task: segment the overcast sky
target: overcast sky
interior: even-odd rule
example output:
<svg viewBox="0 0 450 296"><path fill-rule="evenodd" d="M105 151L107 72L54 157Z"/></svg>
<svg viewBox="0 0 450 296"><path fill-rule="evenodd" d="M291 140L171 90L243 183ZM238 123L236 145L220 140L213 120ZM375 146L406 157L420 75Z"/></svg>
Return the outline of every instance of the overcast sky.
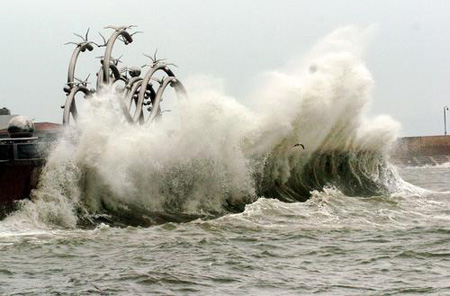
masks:
<svg viewBox="0 0 450 296"><path fill-rule="evenodd" d="M374 100L370 110L371 115L388 114L402 124L401 135L427 135L443 133L443 107L450 104L450 1L386 0L369 1L365 0L308 0L254 0L192 1L188 0L170 1L129 1L106 0L86 1L17 0L3 2L0 11L0 55L0 107L7 106L13 113L30 116L37 121L61 122L62 112L60 105L64 103L65 96L62 90L67 76L67 67L74 46L62 46L65 42L77 40L71 32L83 33L90 26L92 39L99 40L95 32L110 24L137 24L144 34L136 35L135 42L125 51L124 62L131 65L141 65L145 60L141 52L153 53L157 47L161 57L167 57L178 65L177 74L180 78L202 73L224 79L226 93L239 99L245 97L255 77L262 72L284 67L289 61L307 53L314 44L338 27L349 25L366 26L377 23L379 31L367 50L366 63L375 80ZM96 55L101 55L100 51L81 58L90 61L90 66L80 67L78 76L85 76L100 65L91 63Z"/></svg>

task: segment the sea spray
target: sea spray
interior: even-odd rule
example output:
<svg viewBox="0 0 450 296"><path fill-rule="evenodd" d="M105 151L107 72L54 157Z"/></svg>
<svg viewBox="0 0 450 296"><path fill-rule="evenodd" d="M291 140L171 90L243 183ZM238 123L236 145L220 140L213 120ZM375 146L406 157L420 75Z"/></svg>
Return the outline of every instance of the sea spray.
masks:
<svg viewBox="0 0 450 296"><path fill-rule="evenodd" d="M388 193L390 189L386 184L388 179L393 176L386 160L386 149L395 141L399 125L387 116L381 116L371 120L366 118L365 113L371 98L373 79L365 66L361 55L365 40L369 39L374 28L363 30L352 27L347 27L335 31L315 46L311 52L298 67L282 73L278 71L265 74L266 80L254 99L261 101L257 107L260 119L261 137L254 146L257 153L268 153L269 157L266 162L261 191L265 196L276 196L286 201L307 200L310 191L328 185L335 186L352 195L368 195L376 193ZM307 150L299 149L296 143L303 143Z"/></svg>
<svg viewBox="0 0 450 296"><path fill-rule="evenodd" d="M301 65L284 72L279 71L266 75L263 85L254 95L254 108L248 109L234 99L223 94L216 81L204 76L193 77L186 82L189 97L180 101L178 105L182 125L176 130L164 120L154 124L142 126L127 123L118 104L120 97L112 91L91 97L75 128L66 130L51 155L42 175L39 187L32 195L40 219L64 226L75 226L79 217L84 221L95 221L99 217L128 224L145 225L167 221L221 215L225 213L243 210L245 205L262 196L289 201L305 201L312 192L330 185L348 195L372 195L402 190L401 180L387 161L386 150L396 137L399 125L388 117L383 116L370 120L364 115L371 98L373 81L361 58L362 46L373 29L365 30L347 26L336 31L316 45Z"/></svg>
<svg viewBox="0 0 450 296"><path fill-rule="evenodd" d="M197 216L222 214L235 207L243 209L243 205L255 199L255 188L249 163L241 149L243 121L248 120L245 109L234 101L208 89L204 89L202 93L196 93L187 101L180 101L180 108L183 112L183 127L179 130L169 130L164 121L145 126L129 125L121 116L116 107L119 99L113 92L91 98L86 112L80 118L77 127L63 136L60 143L72 151L68 154L65 149L55 150L49 160L48 169L54 162L76 163L81 173L74 182L80 191L76 191L76 196L66 196L68 200L74 201L74 215L85 212L114 214L115 218L130 220L130 216L141 215L138 219L146 219L150 223L165 219L172 213ZM48 188L43 185L34 194L34 198L48 200ZM65 183L66 175L53 177ZM44 170L43 179L55 172ZM63 159L54 155L64 153ZM77 196L81 190L81 200Z"/></svg>

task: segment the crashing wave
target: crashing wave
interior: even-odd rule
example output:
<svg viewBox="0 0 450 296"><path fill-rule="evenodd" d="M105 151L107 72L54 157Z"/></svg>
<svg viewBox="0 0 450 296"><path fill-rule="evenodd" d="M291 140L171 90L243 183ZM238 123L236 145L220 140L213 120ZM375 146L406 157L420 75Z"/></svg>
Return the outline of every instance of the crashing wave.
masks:
<svg viewBox="0 0 450 296"><path fill-rule="evenodd" d="M402 190L402 181L388 162L387 150L396 137L399 125L388 117L383 116L370 120L364 115L371 98L373 81L361 58L362 47L373 30L347 27L335 31L315 46L303 62L290 70L266 73L262 85L254 95L251 109L224 95L220 88L220 81L202 76L193 77L185 83L190 97L177 102L181 123L176 130L173 119L162 120L147 126L130 125L121 115L117 96L112 92L89 99L75 129L68 128L55 147L42 174L39 188L32 194L33 202L24 204L22 211L31 208L38 212L36 219L65 227L102 222L123 225L148 225L169 221L184 221L200 218L215 217L231 212L239 212L259 197L274 198L290 202L308 200L312 191L331 186L350 196L385 195Z"/></svg>

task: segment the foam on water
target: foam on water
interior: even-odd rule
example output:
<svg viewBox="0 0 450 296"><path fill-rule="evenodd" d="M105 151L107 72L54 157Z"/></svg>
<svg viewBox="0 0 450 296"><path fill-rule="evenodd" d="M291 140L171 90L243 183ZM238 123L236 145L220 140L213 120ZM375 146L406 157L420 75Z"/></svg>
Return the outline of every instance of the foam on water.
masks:
<svg viewBox="0 0 450 296"><path fill-rule="evenodd" d="M310 199L303 203L286 203L272 199L261 198L251 204L247 205L244 212L236 214L227 215L212 221L198 221L194 223L208 224L220 227L257 229L285 229L294 233L306 233L310 231L381 231L406 230L412 227L429 227L430 224L445 225L449 219L448 215L449 205L445 199L439 200L434 194L423 192L419 194L394 194L390 196L354 197L346 195L334 188L325 188L321 191L313 191ZM445 198L449 197L447 192Z"/></svg>
<svg viewBox="0 0 450 296"><path fill-rule="evenodd" d="M113 91L91 98L75 129L67 129L55 147L42 174L39 188L32 193L33 202L23 202L22 209L1 223L26 223L64 227L76 227L81 218L88 221L106 214L129 220L146 220L149 224L173 220L183 215L189 218L215 216L242 210L261 196L291 201L306 200L314 190L321 190L321 194L330 194L323 186L333 185L347 195L368 195L419 190L401 180L386 160L386 151L396 138L399 125L388 116L369 118L364 114L371 100L372 78L363 61L362 53L366 42L372 34L373 28L345 27L334 32L316 45L302 63L284 71L267 72L259 89L254 92L251 110L225 94L214 80L203 75L186 80L189 98L180 100L181 128L173 132L173 122L163 121L151 125L139 126L127 124L118 106L118 98ZM306 149L295 147L298 142L304 144Z"/></svg>

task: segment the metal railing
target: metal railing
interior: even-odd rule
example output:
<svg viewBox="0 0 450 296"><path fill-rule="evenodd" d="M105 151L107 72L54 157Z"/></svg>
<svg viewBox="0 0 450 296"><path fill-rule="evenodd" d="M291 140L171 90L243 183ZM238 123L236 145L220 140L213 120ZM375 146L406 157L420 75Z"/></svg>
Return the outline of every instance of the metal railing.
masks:
<svg viewBox="0 0 450 296"><path fill-rule="evenodd" d="M48 143L13 143L0 143L0 163L10 162L27 161L31 160L36 161L43 161L48 153Z"/></svg>

